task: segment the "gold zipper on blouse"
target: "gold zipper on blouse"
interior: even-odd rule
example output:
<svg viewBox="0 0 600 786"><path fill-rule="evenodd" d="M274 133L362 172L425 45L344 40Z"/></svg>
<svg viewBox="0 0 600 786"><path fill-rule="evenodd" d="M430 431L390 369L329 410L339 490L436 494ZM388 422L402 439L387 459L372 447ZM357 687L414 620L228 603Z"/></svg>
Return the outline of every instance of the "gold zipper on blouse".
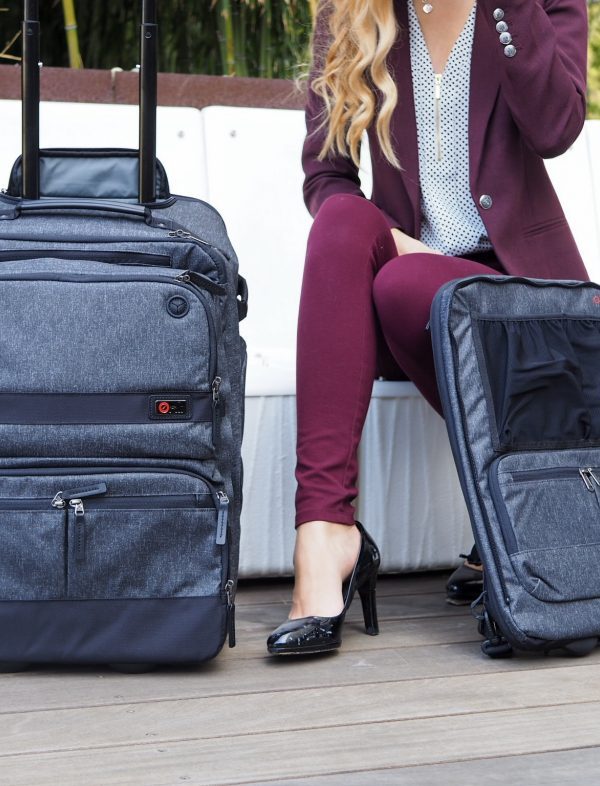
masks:
<svg viewBox="0 0 600 786"><path fill-rule="evenodd" d="M435 129L436 151L436 156L438 161L442 160L441 122L441 92L442 74L435 74Z"/></svg>

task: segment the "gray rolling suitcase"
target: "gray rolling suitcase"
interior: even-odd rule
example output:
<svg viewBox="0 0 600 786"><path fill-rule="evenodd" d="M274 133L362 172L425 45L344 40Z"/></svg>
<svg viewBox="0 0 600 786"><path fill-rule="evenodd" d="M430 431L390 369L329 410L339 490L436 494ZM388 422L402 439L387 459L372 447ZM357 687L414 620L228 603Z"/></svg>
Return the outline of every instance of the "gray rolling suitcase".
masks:
<svg viewBox="0 0 600 786"><path fill-rule="evenodd" d="M246 288L221 217L211 206L196 199L171 195L164 170L155 158L156 65L156 3L145 0L141 33L140 150L38 150L39 32L36 1L25 2L23 81L24 152L12 171L8 192L0 195L0 661L5 670L33 663L111 663L130 671L161 663L196 663L217 655L227 636L234 646L234 597L237 574L242 478L241 449L246 351L237 326L246 313Z"/></svg>
<svg viewBox="0 0 600 786"><path fill-rule="evenodd" d="M477 544L484 566L484 593L474 606L483 640L482 651L492 657L508 656L514 650L565 650L573 654L585 654L597 646L600 630L600 286L589 282L541 280L507 276L481 276L451 281L439 290L432 305L430 322L437 378L452 449Z"/></svg>

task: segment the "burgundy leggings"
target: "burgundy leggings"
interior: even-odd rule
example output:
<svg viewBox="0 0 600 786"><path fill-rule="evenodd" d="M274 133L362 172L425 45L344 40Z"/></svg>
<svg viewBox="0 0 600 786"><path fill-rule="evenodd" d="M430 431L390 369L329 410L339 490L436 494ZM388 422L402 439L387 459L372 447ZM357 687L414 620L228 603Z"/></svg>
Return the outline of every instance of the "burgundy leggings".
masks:
<svg viewBox="0 0 600 786"><path fill-rule="evenodd" d="M382 214L372 202L361 197L340 194L329 197L318 211L309 236L299 312L297 364L297 415L298 419L296 525L316 519L349 524L355 523L352 502L357 494L357 451L376 375L399 379L408 377L441 416L442 412L435 376L430 335L426 329L432 300L440 286L451 279L472 275L504 272L492 252L484 256L486 264L469 259L423 253L398 256L394 239Z"/></svg>

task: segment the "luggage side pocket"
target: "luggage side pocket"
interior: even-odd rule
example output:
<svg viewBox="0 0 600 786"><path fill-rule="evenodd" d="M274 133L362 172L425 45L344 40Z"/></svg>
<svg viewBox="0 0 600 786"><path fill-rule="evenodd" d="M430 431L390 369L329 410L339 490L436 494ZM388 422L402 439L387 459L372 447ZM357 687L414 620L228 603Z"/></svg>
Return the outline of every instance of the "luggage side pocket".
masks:
<svg viewBox="0 0 600 786"><path fill-rule="evenodd" d="M573 601L600 597L600 584L597 567L600 556L600 493L600 450L588 451L556 451L548 453L522 453L502 457L493 463L490 470L490 486L508 554L519 582L527 592L540 600L551 602Z"/></svg>

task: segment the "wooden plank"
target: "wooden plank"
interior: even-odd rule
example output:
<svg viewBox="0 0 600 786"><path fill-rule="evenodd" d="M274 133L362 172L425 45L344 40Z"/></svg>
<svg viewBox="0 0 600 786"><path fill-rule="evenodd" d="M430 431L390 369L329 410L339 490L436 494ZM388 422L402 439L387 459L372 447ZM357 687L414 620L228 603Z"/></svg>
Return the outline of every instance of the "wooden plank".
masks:
<svg viewBox="0 0 600 786"><path fill-rule="evenodd" d="M550 786L578 786L586 782L596 784L600 770L600 748L578 748L554 753L534 754L475 760L446 764L356 772L330 776L321 774L316 777L284 780L277 779L277 783L281 786L441 786L464 786L468 784L485 784L491 786L499 786L528 784ZM273 780L251 783L246 786L273 786Z"/></svg>
<svg viewBox="0 0 600 786"><path fill-rule="evenodd" d="M422 573L400 574L386 574L379 577L377 587L378 597L435 593L443 596L445 591L445 585L450 574L448 570ZM282 579L245 579L240 581L236 598L236 605L241 607L249 604L280 603L286 604L290 602L293 586L293 578Z"/></svg>
<svg viewBox="0 0 600 786"><path fill-rule="evenodd" d="M50 717L48 712L16 712L0 716L0 756L110 747L120 745L142 745L151 742L175 742L192 739L204 740L307 729L323 730L340 725L370 724L447 716L449 726L454 723L454 716L503 710L596 702L600 703L600 664L573 669L568 667L546 671L483 675L333 688L323 687L307 690L254 694L235 697L169 701L53 711Z"/></svg>
<svg viewBox="0 0 600 786"><path fill-rule="evenodd" d="M392 682L405 682L428 678L545 670L568 667L573 669L600 664L600 648L584 659L567 659L558 657L522 656L507 660L490 660L481 654L478 643L457 643L447 645L394 648L370 651L341 652L319 657L246 659L236 660L217 659L197 668L183 669L163 669L153 673L130 676L116 673L104 668L56 668L3 676L0 680L1 709L5 712L22 709L26 711L97 706L188 698L231 697L231 707L234 712L237 698L243 694L307 689L323 686L373 685Z"/></svg>
<svg viewBox="0 0 600 786"><path fill-rule="evenodd" d="M451 724L446 717L329 727L325 729L254 734L250 725L247 734L239 736L228 735L207 740L190 739L185 741L109 747L103 749L7 756L2 758L2 776L10 786L56 786L79 786L82 782L97 785L129 783L155 786L188 781L209 786L220 786L264 780L278 780L355 771L462 761L479 758L483 747L487 756L494 757L565 750L577 747L600 747L600 703L591 703L453 716ZM197 725L210 724L212 719L197 718ZM230 707L231 716L235 715L235 704Z"/></svg>
<svg viewBox="0 0 600 786"><path fill-rule="evenodd" d="M470 641L478 644L482 640L477 632L476 622L469 616L447 617L418 619L382 620L380 636L365 636L363 622L349 620L345 624L345 633L343 643L343 652L369 651L387 648L399 648ZM238 624L238 634L241 646L233 649L225 648L220 657L221 659L262 658L266 655L266 640L269 630L264 624L252 623L245 620Z"/></svg>
<svg viewBox="0 0 600 786"><path fill-rule="evenodd" d="M388 596L378 597L377 603L378 615L381 622L392 619L413 619L431 617L457 618L467 616L472 619L469 606L453 606L446 603L444 595L435 594ZM243 606L241 610L240 619L247 623L262 625L266 635L273 628L285 620L289 610L289 603L281 604L267 603ZM347 616L348 621L362 621L360 602L357 596Z"/></svg>

